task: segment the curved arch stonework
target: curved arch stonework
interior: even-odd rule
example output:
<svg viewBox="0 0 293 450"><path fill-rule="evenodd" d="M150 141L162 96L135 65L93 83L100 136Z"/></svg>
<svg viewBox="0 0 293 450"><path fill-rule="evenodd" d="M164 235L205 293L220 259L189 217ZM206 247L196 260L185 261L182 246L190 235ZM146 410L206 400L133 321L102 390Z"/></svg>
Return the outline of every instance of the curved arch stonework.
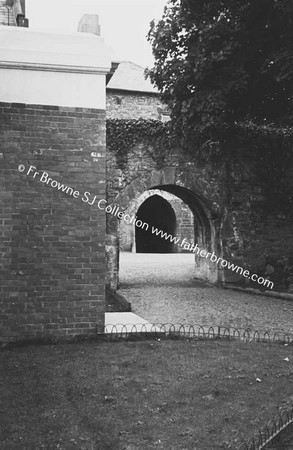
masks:
<svg viewBox="0 0 293 450"><path fill-rule="evenodd" d="M121 188L111 199L113 203L119 204L122 209L127 209L129 202L129 198L134 197L133 193L141 195L146 191L153 189L157 186L162 185L173 185L191 190L196 196L201 197L201 201L205 204L207 208L216 213L219 213L220 207L220 201L214 188L213 184L203 179L202 174L202 170L198 169L198 175L193 166L192 170L180 170L176 167L166 167L160 170L143 171L139 177L135 177L130 183L123 187L123 180L121 180Z"/></svg>
<svg viewBox="0 0 293 450"><path fill-rule="evenodd" d="M194 218L190 209L180 198L161 189L149 189L130 201L129 205L125 212L131 216L136 215L139 209L147 199L157 195L168 201L175 213L177 224L176 236L185 237L189 242L194 243ZM119 226L119 235L120 251L127 251L136 252L135 228L135 224L129 224L125 221L121 220ZM180 252L185 251L181 248L177 246L176 252Z"/></svg>
<svg viewBox="0 0 293 450"><path fill-rule="evenodd" d="M280 270L280 261L290 261L290 271L293 270L293 208L290 194L293 190L292 163L285 150L283 154L282 184L277 181L278 177L264 177L263 168L259 166L255 152L248 148L243 154L236 146L232 151L212 155L207 147L201 152L194 148L188 153L174 144L174 149L160 148L160 138L155 145L154 140L143 134L138 133L136 143L124 149L108 149L107 200L111 203L115 203L126 210L133 201L152 188L182 196L193 208L196 232L195 238L213 246L217 255L238 266L264 275L268 264L277 268L274 275L281 288L292 288L287 266ZM150 105L148 96L138 90L134 96L126 92L119 92L121 102L114 107L110 102L110 112L107 117L137 119L137 110L140 118L158 118L154 109L154 102ZM114 258L117 269L114 278L109 271L109 276L117 286L118 272L118 222L108 217L108 234L109 250ZM218 266L217 280L227 282L240 282L255 285L227 268ZM279 162L273 170L275 175L281 166ZM178 187L187 190L179 192Z"/></svg>
<svg viewBox="0 0 293 450"><path fill-rule="evenodd" d="M170 194L174 197L176 197L189 207L193 214L196 233L194 239L200 248L207 251L213 251L221 257L222 247L220 237L221 220L220 205L215 196L215 192L208 184L203 182L200 178L196 180L192 171L192 177L189 171L180 171L175 167L167 167L160 170L154 170L144 173L138 178L133 179L126 187L122 186L116 196L113 197L109 203L119 206L120 210L134 213L135 214L142 203L151 196L159 193L164 198L170 200ZM119 282L119 219L108 214L107 221L107 250L109 255L108 260L108 283L112 288L117 289ZM220 275L217 266L206 259L199 257L195 253L195 267L194 276L212 282L218 282ZM135 234L135 229L133 225L129 234L131 236L132 246L131 250L134 251L133 245Z"/></svg>

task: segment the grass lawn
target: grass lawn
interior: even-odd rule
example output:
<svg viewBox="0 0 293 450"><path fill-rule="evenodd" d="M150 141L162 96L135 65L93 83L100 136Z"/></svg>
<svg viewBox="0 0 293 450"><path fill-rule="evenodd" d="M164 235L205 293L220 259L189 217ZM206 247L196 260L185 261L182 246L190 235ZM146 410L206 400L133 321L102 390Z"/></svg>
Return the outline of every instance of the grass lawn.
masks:
<svg viewBox="0 0 293 450"><path fill-rule="evenodd" d="M286 407L293 399L293 346L289 345L227 341L148 340L133 342L92 342L46 346L31 346L8 349L0 351L0 450L34 449L97 450L149 450L154 449L181 450L186 449L206 450L236 448L244 440L249 438L278 413L280 407Z"/></svg>

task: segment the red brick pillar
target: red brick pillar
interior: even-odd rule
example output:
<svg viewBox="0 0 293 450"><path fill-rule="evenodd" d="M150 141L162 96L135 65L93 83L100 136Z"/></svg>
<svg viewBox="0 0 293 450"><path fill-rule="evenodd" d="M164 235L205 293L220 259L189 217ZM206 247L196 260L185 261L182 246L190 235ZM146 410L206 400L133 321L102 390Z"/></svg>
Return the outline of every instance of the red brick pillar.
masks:
<svg viewBox="0 0 293 450"><path fill-rule="evenodd" d="M103 40L97 36L78 33L58 36L24 29L0 29L1 48L0 55L0 81L0 133L1 137L0 160L0 218L1 230L0 253L1 282L0 291L0 341L5 342L19 340L94 334L103 329L105 306L105 214L97 205L105 196L105 76L111 66Z"/></svg>

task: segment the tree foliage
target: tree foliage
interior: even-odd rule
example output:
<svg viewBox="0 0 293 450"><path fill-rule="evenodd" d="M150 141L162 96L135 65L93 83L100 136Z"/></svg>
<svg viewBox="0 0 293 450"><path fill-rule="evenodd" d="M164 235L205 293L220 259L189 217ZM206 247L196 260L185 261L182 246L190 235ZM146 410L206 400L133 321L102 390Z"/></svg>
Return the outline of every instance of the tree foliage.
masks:
<svg viewBox="0 0 293 450"><path fill-rule="evenodd" d="M232 146L239 127L247 126L248 133L253 124L266 133L271 129L292 126L293 74L293 0L169 0L162 18L158 23L152 22L148 37L151 43L155 60L154 67L148 71L149 77L162 93L162 100L170 106L173 129L179 133L185 146L192 148L228 148Z"/></svg>

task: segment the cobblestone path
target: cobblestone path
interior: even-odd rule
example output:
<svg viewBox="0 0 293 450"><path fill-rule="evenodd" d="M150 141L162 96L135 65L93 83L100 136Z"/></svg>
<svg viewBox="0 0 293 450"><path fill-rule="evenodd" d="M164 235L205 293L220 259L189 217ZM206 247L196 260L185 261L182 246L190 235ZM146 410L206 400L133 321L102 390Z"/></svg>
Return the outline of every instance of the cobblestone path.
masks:
<svg viewBox="0 0 293 450"><path fill-rule="evenodd" d="M222 326L251 329L280 331L293 333L293 301L284 300L262 296L257 296L216 287L193 279L193 254L143 254L121 253L120 258L120 291L132 305L132 311L152 323L195 323L203 325Z"/></svg>

